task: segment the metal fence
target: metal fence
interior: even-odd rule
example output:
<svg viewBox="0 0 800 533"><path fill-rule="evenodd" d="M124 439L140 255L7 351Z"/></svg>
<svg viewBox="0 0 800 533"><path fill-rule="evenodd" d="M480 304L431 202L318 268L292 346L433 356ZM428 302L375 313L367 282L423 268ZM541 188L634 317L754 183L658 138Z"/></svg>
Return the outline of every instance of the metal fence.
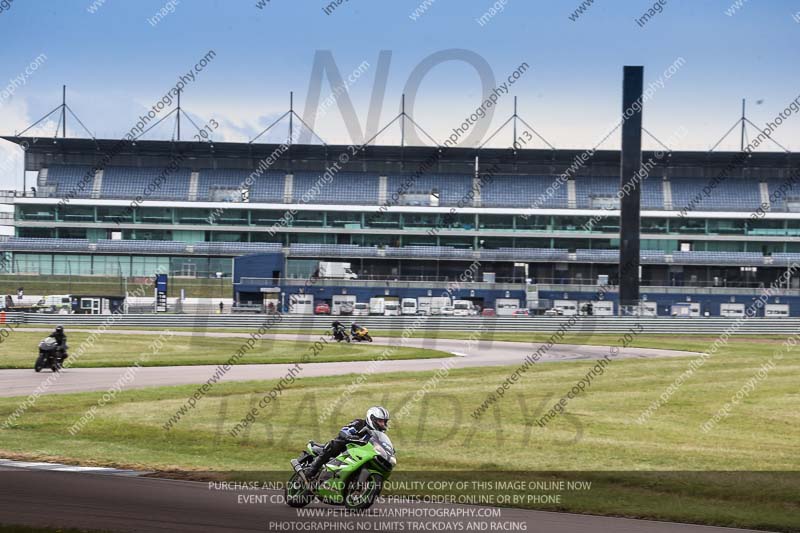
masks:
<svg viewBox="0 0 800 533"><path fill-rule="evenodd" d="M656 334L695 334L718 335L726 331L730 334L762 335L767 334L793 334L800 331L800 318L762 318L758 317L742 319L728 318L612 317L582 316L577 318L579 325L572 330L576 332L611 333L624 333L635 327L643 333ZM6 322L48 326L58 324L69 326L80 326L113 328L123 326L137 326L147 329L158 327L185 328L242 328L255 329L269 320L269 315L199 315L179 314L53 315L34 313L6 313L5 318ZM500 332L554 332L569 321L570 317L447 317L432 316L421 322L416 316L368 316L355 318L358 322L376 331L385 330L401 331L407 326L415 324L415 329L427 331L474 331L484 325L485 330ZM294 330L323 330L329 328L334 316L285 315L278 328Z"/></svg>

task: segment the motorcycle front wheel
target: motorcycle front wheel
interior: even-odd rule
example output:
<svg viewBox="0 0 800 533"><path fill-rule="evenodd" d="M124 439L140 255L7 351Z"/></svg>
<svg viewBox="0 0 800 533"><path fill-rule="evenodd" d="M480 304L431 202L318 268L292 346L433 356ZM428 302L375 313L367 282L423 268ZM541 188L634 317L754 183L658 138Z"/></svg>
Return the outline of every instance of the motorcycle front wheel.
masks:
<svg viewBox="0 0 800 533"><path fill-rule="evenodd" d="M353 474L347 482L344 492L344 506L350 510L365 510L371 507L380 494L382 489L383 477L377 474L370 473L364 482L358 482L358 474Z"/></svg>
<svg viewBox="0 0 800 533"><path fill-rule="evenodd" d="M37 373L41 371L44 366L44 355L40 354L37 359L35 363L34 369Z"/></svg>
<svg viewBox="0 0 800 533"><path fill-rule="evenodd" d="M286 484L284 491L285 500L288 505L295 508L301 508L306 506L312 502L315 496L308 489L305 482L299 473L295 472Z"/></svg>

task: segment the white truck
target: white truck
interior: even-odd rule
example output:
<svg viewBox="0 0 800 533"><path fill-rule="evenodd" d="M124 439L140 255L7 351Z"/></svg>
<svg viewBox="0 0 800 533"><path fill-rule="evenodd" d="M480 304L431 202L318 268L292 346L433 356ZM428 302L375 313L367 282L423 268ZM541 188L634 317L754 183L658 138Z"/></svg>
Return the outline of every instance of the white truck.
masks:
<svg viewBox="0 0 800 533"><path fill-rule="evenodd" d="M334 315L353 314L353 307L357 299L355 295L333 295L332 299L331 314Z"/></svg>
<svg viewBox="0 0 800 533"><path fill-rule="evenodd" d="M370 298L369 305L369 315L384 315L385 309L385 302L384 298L374 297Z"/></svg>
<svg viewBox="0 0 800 533"><path fill-rule="evenodd" d="M416 315L418 308L417 299L413 298L403 298L401 301L401 315Z"/></svg>
<svg viewBox="0 0 800 533"><path fill-rule="evenodd" d="M370 307L368 303L364 302L356 302L353 306L353 316L366 316L370 314Z"/></svg>
<svg viewBox="0 0 800 533"><path fill-rule="evenodd" d="M768 318L781 318L790 316L790 309L788 304L765 304L765 312L764 316Z"/></svg>
<svg viewBox="0 0 800 533"><path fill-rule="evenodd" d="M48 295L38 301L37 305L41 307L43 312L63 314L70 314L73 312L72 307L72 295Z"/></svg>
<svg viewBox="0 0 800 533"><path fill-rule="evenodd" d="M682 302L673 304L670 307L670 315L674 317L701 317L701 306L700 302Z"/></svg>
<svg viewBox="0 0 800 533"><path fill-rule="evenodd" d="M468 300L455 300L453 303L453 316L472 316L476 314L476 310L472 301Z"/></svg>
<svg viewBox="0 0 800 533"><path fill-rule="evenodd" d="M289 294L289 314L303 314L314 315L314 296L307 294Z"/></svg>
<svg viewBox="0 0 800 533"><path fill-rule="evenodd" d="M432 297L426 296L424 297L419 297L417 300L417 310L418 314L423 315L431 315L431 309Z"/></svg>
<svg viewBox="0 0 800 533"><path fill-rule="evenodd" d="M432 297L430 305L430 315L441 315L443 307L451 307L451 299L448 297Z"/></svg>
<svg viewBox="0 0 800 533"><path fill-rule="evenodd" d="M497 298L495 304L495 312L497 316L512 316L514 312L520 308L520 303L519 299L509 298Z"/></svg>
<svg viewBox="0 0 800 533"><path fill-rule="evenodd" d="M578 302L575 300L553 300L553 308L563 316L575 316L579 314L578 306Z"/></svg>
<svg viewBox="0 0 800 533"><path fill-rule="evenodd" d="M590 308L593 316L614 316L614 302L609 300L601 300L597 301L583 301L579 302L579 306L580 314L587 315ZM588 307L591 303L591 308Z"/></svg>
<svg viewBox="0 0 800 533"><path fill-rule="evenodd" d="M742 303L722 303L720 306L720 314L722 317L733 318L739 318L745 316L745 305Z"/></svg>
<svg viewBox="0 0 800 533"><path fill-rule="evenodd" d="M357 279L358 277L351 269L351 264L348 262L332 262L320 261L318 267L318 274L319 278L332 279Z"/></svg>
<svg viewBox="0 0 800 533"><path fill-rule="evenodd" d="M386 300L384 306L384 312L385 316L400 316L401 312L399 300L394 299L390 300Z"/></svg>
<svg viewBox="0 0 800 533"><path fill-rule="evenodd" d="M639 316L654 317L658 317L657 303L650 301L642 301L634 312Z"/></svg>

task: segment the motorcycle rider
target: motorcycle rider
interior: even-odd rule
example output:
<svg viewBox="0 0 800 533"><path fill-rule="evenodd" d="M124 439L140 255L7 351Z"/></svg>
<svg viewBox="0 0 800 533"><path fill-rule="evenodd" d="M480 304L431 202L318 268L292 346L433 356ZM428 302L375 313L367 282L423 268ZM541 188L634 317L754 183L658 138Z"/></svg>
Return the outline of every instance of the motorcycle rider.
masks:
<svg viewBox="0 0 800 533"><path fill-rule="evenodd" d="M353 335L353 336L357 335L358 331L362 329L360 325L358 325L355 321L351 323L351 335Z"/></svg>
<svg viewBox="0 0 800 533"><path fill-rule="evenodd" d="M341 337L343 337L343 335L345 328L343 324L337 320L335 320L332 324L332 333L333 337L337 339Z"/></svg>
<svg viewBox="0 0 800 533"><path fill-rule="evenodd" d="M65 333L62 325L57 325L55 330L48 336L54 338L57 344L57 348L60 358L62 362L68 357L67 352L67 337Z"/></svg>
<svg viewBox="0 0 800 533"><path fill-rule="evenodd" d="M368 409L366 415L365 419L356 419L341 428L338 435L324 446L323 451L315 459L309 467L305 474L308 480L313 480L318 474L322 467L331 459L342 453L346 448L346 444L350 441L359 440L366 432L367 428L377 431L384 432L388 430L389 416L388 410L380 406L373 406Z"/></svg>

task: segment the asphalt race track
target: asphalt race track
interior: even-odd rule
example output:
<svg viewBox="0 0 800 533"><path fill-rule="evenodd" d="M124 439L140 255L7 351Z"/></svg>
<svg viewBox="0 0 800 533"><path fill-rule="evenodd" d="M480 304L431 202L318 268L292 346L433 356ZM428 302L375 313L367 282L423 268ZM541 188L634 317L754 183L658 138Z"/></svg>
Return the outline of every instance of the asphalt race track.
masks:
<svg viewBox="0 0 800 533"><path fill-rule="evenodd" d="M282 503L280 490L214 490L206 483L148 478L47 471L34 471L0 466L0 523L87 528L125 532L152 532L185 531L200 533L231 531L385 531L466 531L468 522L476 524L474 531L524 531L536 533L565 533L586 532L609 533L720 533L744 530L629 519L514 509L493 509L485 507L443 504L405 503L377 503L368 514L354 518L337 516L323 517L299 516L297 511ZM306 509L318 509L322 512L338 513L340 509L315 502ZM252 498L252 503L240 502L239 495ZM406 517L387 517L403 513Z"/></svg>
<svg viewBox="0 0 800 533"><path fill-rule="evenodd" d="M439 350L460 355L453 368L518 365L541 344L495 341L468 342L464 340L407 338L402 346ZM116 382L124 368L82 368L66 369L46 387L45 394L106 390ZM214 374L217 365L198 365L174 367L142 367L137 372L136 379L128 388L193 384L203 383ZM32 369L0 370L0 397L27 396L52 375L48 370L37 375ZM233 366L220 381L239 381L281 379L293 364L254 364ZM541 357L540 362L599 359L610 353L610 347L578 345L555 344ZM363 372L366 362L306 363L303 367L303 377L311 377L356 374ZM376 372L433 371L442 367L441 359L419 359L415 360L385 360L378 363ZM692 352L627 347L619 350L615 358L648 358L694 356ZM248 338L248 334L221 332L172 332L175 336L198 337L204 336ZM280 340L314 341L319 339L319 335L301 335L279 334L264 337ZM401 338L376 338L373 344L399 346ZM107 330L108 333L153 335L152 331ZM31 367L35 358L32 354ZM32 328L25 331L39 331Z"/></svg>
<svg viewBox="0 0 800 533"><path fill-rule="evenodd" d="M211 490L207 483L171 480L137 476L58 471L40 463L34 470L0 462L0 524L21 524L39 527L71 527L97 530L157 532L174 531L210 532L233 531L466 531L470 523L476 531L520 531L558 533L576 532L723 533L732 529L618 518L525 510L435 503L379 503L367 514L356 518L337 515L317 517L299 516L297 511L282 503L280 491ZM538 348L538 344L493 341L469 342L458 340L408 338L403 346L434 349L457 354L456 367L516 365ZM124 368L76 368L63 371L46 390L46 394L105 390L115 382ZM141 368L132 387L162 386L201 383L213 375L216 365ZM22 370L0 370L0 396L26 396L52 374ZM292 365L282 364L235 365L224 377L224 381L267 380L281 378ZM608 346L555 345L542 357L541 362L598 359L610 353ZM365 362L311 363L304 365L304 377L339 375L363 372ZM436 370L441 367L441 359L382 361L377 372ZM695 353L653 349L624 348L615 356L621 358L691 357ZM203 335L247 338L247 334L215 332L174 332L182 337ZM319 339L316 335L271 335L273 339L307 341ZM399 346L399 338L376 338L375 344ZM316 503L307 508L336 513L339 509ZM125 334L153 334L148 331L119 330ZM239 496L251 498L242 502Z"/></svg>

